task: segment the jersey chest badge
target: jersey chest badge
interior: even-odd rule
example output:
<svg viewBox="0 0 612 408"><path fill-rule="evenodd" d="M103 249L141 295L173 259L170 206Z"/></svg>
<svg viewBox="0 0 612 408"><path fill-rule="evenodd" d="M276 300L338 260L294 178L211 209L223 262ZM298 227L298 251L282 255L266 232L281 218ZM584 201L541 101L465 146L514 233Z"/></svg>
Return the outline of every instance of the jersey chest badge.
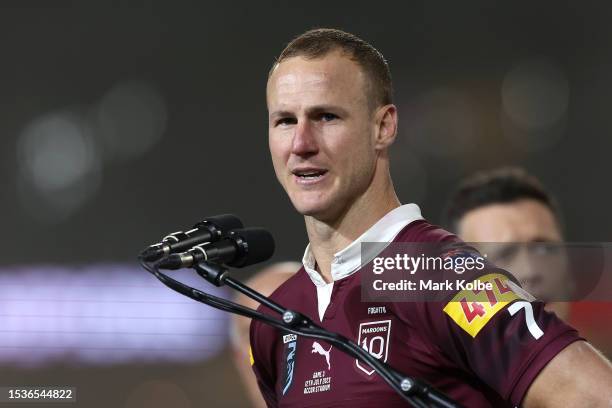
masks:
<svg viewBox="0 0 612 408"><path fill-rule="evenodd" d="M378 321L359 323L358 344L370 354L379 360L386 362L388 357L388 352L391 328L391 320L381 320L383 321ZM372 375L376 371L368 365L355 360L358 368L368 375Z"/></svg>

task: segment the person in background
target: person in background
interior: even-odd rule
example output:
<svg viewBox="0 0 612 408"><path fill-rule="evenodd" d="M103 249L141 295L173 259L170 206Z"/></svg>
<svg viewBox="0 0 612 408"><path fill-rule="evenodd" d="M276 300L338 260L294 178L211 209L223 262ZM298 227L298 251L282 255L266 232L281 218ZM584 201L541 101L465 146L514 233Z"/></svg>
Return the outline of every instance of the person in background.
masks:
<svg viewBox="0 0 612 408"><path fill-rule="evenodd" d="M588 325L583 315L588 315L590 321L604 310L610 311L610 305L605 303L575 302L571 303L558 300L572 300L568 292L572 287L572 280L563 264L563 257L551 250L557 245L547 246L547 243L559 243L564 240L563 225L560 208L557 201L535 177L518 167L505 167L492 170L479 172L462 181L450 197L443 217L446 228L460 236L464 241L472 243L505 243L509 245L487 245L483 250L492 254L488 260L513 273L527 291L539 298L548 297L558 301L547 302L546 309L553 312L576 328L608 356L612 350L612 336L602 336L600 325Z"/></svg>
<svg viewBox="0 0 612 408"><path fill-rule="evenodd" d="M478 246L482 251L486 252L490 261L514 274L524 288L540 300L550 299L559 300L567 297L567 291L570 287L569 278L565 273L563 262L553 262L559 267L555 268L550 267L552 257L546 255L546 246L539 246L535 243L559 243L563 241L563 232L560 211L555 199L549 194L541 183L522 169L513 166L477 173L461 182L449 200L444 216L444 225L468 243L495 243L494 245ZM568 304L564 302L548 302L547 309L556 312L559 317L567 320L569 309ZM548 267L542 267L542 263L548 263Z"/></svg>
<svg viewBox="0 0 612 408"><path fill-rule="evenodd" d="M254 373L252 371L250 361L249 326L252 319L242 316L233 314L230 323L230 337L234 364L241 378L248 396L254 408L264 408L266 405L260 393ZM246 282L246 285L266 296L268 296L297 271L302 265L296 262L284 262L282 263L275 263L260 271ZM238 303L249 308L256 309L259 304L251 298L239 293L234 300Z"/></svg>

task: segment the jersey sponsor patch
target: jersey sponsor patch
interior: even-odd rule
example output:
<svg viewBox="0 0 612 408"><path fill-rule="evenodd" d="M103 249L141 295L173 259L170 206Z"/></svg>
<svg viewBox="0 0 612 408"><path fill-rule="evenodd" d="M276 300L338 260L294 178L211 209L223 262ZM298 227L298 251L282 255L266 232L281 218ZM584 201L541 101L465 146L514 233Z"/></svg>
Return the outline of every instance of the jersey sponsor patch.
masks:
<svg viewBox="0 0 612 408"><path fill-rule="evenodd" d="M504 275L496 273L492 274L488 274L478 278L477 280L484 283L491 283L492 289L474 290L463 290L455 295L451 301L443 308L444 312L458 325L465 331L473 337L475 337L494 315L511 302L522 297L515 293L509 284L511 281Z"/></svg>

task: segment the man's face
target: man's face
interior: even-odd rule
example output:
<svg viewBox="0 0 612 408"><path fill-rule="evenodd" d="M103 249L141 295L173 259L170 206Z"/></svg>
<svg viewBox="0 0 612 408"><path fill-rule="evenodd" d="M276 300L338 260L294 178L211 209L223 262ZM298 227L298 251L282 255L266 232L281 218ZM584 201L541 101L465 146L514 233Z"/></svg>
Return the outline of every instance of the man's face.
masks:
<svg viewBox="0 0 612 408"><path fill-rule="evenodd" d="M269 114L269 145L276 175L299 213L323 220L333 220L359 196L367 190L373 176L377 153L374 147L375 119L369 107L365 75L358 65L340 52L333 52L321 58L307 59L298 56L287 59L277 66L269 79L267 87L267 102Z"/></svg>
<svg viewBox="0 0 612 408"><path fill-rule="evenodd" d="M509 245L494 244L478 245L479 249L487 255L490 261L514 274L524 287L535 296L541 299L560 299L567 295L570 284L568 280L565 255L558 245L547 245L547 243L561 243L562 236L554 215L548 207L538 201L531 199L523 199L511 203L487 205L467 212L459 222L459 234L464 241L472 243L505 243Z"/></svg>

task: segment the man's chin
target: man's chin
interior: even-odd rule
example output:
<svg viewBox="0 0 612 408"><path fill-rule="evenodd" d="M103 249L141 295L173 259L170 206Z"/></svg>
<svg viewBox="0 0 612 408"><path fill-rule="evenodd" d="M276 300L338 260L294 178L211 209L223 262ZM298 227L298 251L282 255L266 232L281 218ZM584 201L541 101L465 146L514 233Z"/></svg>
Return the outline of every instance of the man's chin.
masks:
<svg viewBox="0 0 612 408"><path fill-rule="evenodd" d="M325 214L329 212L329 207L323 203L297 203L293 202L294 206L297 211L303 216L312 217L316 219L321 219L325 218Z"/></svg>
<svg viewBox="0 0 612 408"><path fill-rule="evenodd" d="M295 206L296 209L301 215L306 216L317 218L317 216L321 215L324 211L322 208L309 206Z"/></svg>

